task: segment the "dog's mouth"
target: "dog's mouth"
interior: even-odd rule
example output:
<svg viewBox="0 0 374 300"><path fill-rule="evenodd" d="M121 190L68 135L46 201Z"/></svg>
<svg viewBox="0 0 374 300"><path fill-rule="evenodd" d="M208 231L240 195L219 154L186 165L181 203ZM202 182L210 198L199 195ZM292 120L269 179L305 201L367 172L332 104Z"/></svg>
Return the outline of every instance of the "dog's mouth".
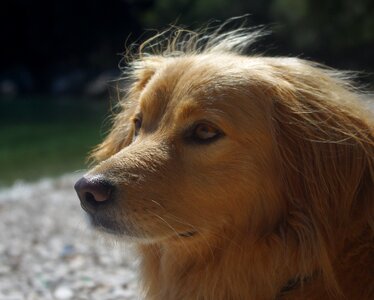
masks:
<svg viewBox="0 0 374 300"><path fill-rule="evenodd" d="M135 231L134 228L130 228L126 225L121 223L121 224L115 221L108 218L101 217L97 215L87 214L89 218L90 224L96 229L100 231L118 236L125 236L133 238L140 237ZM199 233L195 230L189 230L187 231L179 232L177 236L174 235L174 238L191 238L197 235Z"/></svg>
<svg viewBox="0 0 374 300"><path fill-rule="evenodd" d="M119 223L115 221L108 218L102 217L95 215L88 214L89 220L91 225L97 230L114 235L118 236L122 236L135 237L136 235L134 229L129 227L129 226L122 223Z"/></svg>
<svg viewBox="0 0 374 300"><path fill-rule="evenodd" d="M195 236L197 233L197 231L188 231L184 232L178 234L179 237L188 238Z"/></svg>
<svg viewBox="0 0 374 300"><path fill-rule="evenodd" d="M99 229L104 229L110 232L117 233L119 232L119 227L116 223L111 221L107 219L99 218L95 216L91 216L90 214L90 221L92 226Z"/></svg>

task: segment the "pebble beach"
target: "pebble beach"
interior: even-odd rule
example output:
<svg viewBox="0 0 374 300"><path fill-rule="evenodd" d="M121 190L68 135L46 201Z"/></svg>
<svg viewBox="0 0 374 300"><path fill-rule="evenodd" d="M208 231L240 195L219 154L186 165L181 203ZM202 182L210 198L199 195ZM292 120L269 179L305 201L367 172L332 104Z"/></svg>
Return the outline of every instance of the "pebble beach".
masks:
<svg viewBox="0 0 374 300"><path fill-rule="evenodd" d="M83 211L73 188L74 183L82 174L70 174L54 179L43 179L33 183L16 182L13 186L0 189L0 300L61 300L65 299L82 300L130 300L141 299L137 290L136 267L137 262L130 249L125 243L111 240L106 240L91 228Z"/></svg>

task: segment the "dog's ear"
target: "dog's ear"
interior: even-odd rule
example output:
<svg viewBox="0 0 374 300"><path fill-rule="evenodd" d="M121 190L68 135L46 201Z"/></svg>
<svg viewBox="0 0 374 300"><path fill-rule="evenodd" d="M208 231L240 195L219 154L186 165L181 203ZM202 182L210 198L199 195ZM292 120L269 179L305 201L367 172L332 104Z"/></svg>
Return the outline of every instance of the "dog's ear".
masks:
<svg viewBox="0 0 374 300"><path fill-rule="evenodd" d="M130 77L133 78L133 85L131 86L132 92L138 92L144 89L144 88L149 81L154 75L163 63L164 58L160 56L150 56L148 57L144 57L141 59L133 62L131 65Z"/></svg>
<svg viewBox="0 0 374 300"><path fill-rule="evenodd" d="M311 74L316 76L301 79L303 87L296 87L297 83L287 83L287 87L280 87L274 96L273 118L275 143L279 157L282 192L285 202L289 208L285 230L295 238L302 249L300 254L301 260L307 262L315 259L315 266L321 270L325 279L332 291L338 290L332 269L331 260L327 253L334 253L334 249L341 246L345 235L352 229L352 223L367 226L373 216L373 208L374 190L372 185L374 176L374 140L373 129L366 118L354 106L358 96L340 86L334 79L320 74ZM341 240L335 236L342 236Z"/></svg>
<svg viewBox="0 0 374 300"><path fill-rule="evenodd" d="M89 157L93 162L98 162L106 159L118 152L125 147L132 143L133 135L133 123L134 117L137 111L141 93L161 65L163 60L162 57L151 56L143 58L141 60L133 62L129 71L125 74L129 81L128 86L125 91L125 96L119 101L119 112L114 117L112 127L103 142L93 149Z"/></svg>
<svg viewBox="0 0 374 300"><path fill-rule="evenodd" d="M349 91L342 81L321 70L305 66L304 72L298 72L296 77L282 74L283 78L277 80L277 86L272 89L273 107L272 119L275 145L278 157L281 180L281 193L288 208L284 230L291 237L296 240L300 251L298 255L302 263L314 261L314 268L321 270L328 288L333 292L340 291L333 273L332 263L334 251L343 245L345 237L356 230L358 225L369 227L373 219L374 205L374 191L373 187L374 175L374 132L370 119L357 104L360 96L353 91Z"/></svg>

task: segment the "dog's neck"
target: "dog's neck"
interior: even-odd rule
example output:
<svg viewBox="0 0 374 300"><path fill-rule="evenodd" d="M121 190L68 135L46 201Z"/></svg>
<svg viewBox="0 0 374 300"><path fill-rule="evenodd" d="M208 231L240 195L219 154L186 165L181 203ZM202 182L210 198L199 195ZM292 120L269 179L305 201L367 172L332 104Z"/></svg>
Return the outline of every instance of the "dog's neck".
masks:
<svg viewBox="0 0 374 300"><path fill-rule="evenodd" d="M282 253L283 251L274 251L274 247L280 247L276 241L257 242L256 244L244 244L240 237L234 238L229 241L205 239L198 240L199 236L182 240L178 243L143 245L139 247L142 254L142 272L141 276L147 295L147 299L157 300L180 299L200 299L199 295L210 296L206 299L276 299L279 294L290 281L298 276L296 270L291 270L287 267L293 263L288 261L286 256L274 256L274 253ZM202 247L198 244L204 243Z"/></svg>

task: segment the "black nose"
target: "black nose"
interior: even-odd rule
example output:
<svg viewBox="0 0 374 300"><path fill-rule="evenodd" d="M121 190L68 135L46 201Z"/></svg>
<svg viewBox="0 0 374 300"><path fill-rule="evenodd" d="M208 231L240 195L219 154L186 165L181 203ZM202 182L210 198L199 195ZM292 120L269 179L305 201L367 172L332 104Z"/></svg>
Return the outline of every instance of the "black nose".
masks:
<svg viewBox="0 0 374 300"><path fill-rule="evenodd" d="M76 191L81 202L82 207L87 211L92 213L96 211L98 207L105 203L106 203L110 200L113 187L110 183L103 178L98 176L93 177L83 177L77 181L74 187Z"/></svg>

